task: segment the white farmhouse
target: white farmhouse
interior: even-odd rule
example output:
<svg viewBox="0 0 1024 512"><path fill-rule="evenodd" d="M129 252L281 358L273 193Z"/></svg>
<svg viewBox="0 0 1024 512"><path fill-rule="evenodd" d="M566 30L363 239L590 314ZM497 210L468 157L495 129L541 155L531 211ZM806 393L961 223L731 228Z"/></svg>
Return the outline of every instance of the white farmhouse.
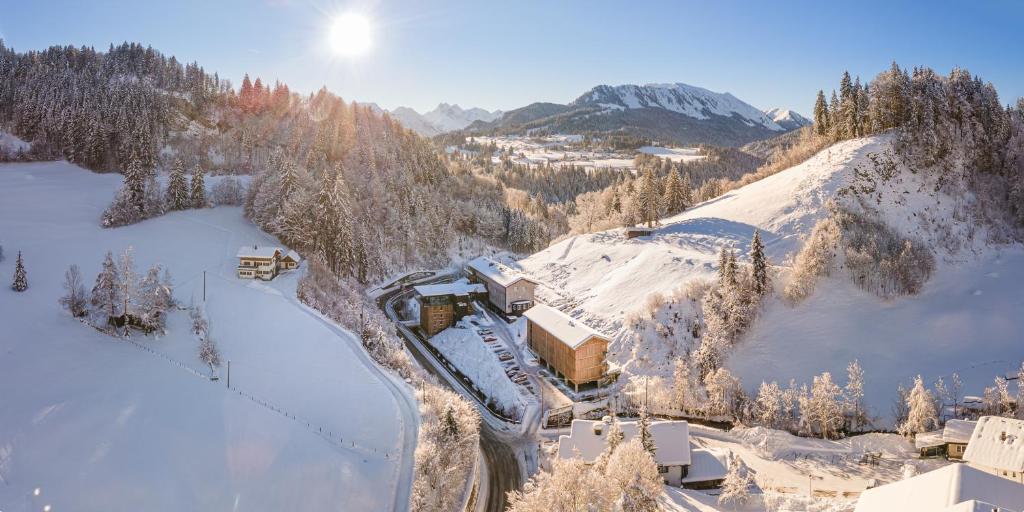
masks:
<svg viewBox="0 0 1024 512"><path fill-rule="evenodd" d="M963 512L979 510L1005 512L1020 511L1020 507L1024 502L1024 486L1006 480L963 464L950 464L940 469L864 491L858 500L855 512Z"/></svg>
<svg viewBox="0 0 1024 512"><path fill-rule="evenodd" d="M656 421L651 423L650 429L656 449L654 457L661 475L667 484L692 488L705 488L719 486L727 473L727 453L716 450L690 450L689 429L687 421ZM572 420L569 436L563 435L559 437L558 454L560 458L567 459L579 457L588 464L592 464L607 447L606 438L610 422L607 418L599 421L583 420ZM620 428L627 443L638 435L637 421L620 421Z"/></svg>
<svg viewBox="0 0 1024 512"><path fill-rule="evenodd" d="M240 278L251 279L272 280L281 270L289 270L297 268L301 262L301 257L294 251L284 252L280 247L252 245L240 248L236 254L239 261L236 274Z"/></svg>
<svg viewBox="0 0 1024 512"><path fill-rule="evenodd" d="M1020 420L993 416L985 416L980 418L968 442L963 458L969 465L977 469L1024 484L1024 420ZM1024 504L1024 499L1020 503Z"/></svg>

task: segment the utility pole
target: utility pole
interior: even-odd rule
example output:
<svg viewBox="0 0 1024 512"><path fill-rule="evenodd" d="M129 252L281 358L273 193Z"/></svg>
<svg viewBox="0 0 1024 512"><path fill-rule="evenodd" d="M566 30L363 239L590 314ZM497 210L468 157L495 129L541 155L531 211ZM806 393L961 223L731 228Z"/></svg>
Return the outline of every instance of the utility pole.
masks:
<svg viewBox="0 0 1024 512"><path fill-rule="evenodd" d="M227 386L230 390L230 374L231 362L229 359L227 362Z"/></svg>
<svg viewBox="0 0 1024 512"><path fill-rule="evenodd" d="M206 272L204 269L203 274L203 301L206 302Z"/></svg>

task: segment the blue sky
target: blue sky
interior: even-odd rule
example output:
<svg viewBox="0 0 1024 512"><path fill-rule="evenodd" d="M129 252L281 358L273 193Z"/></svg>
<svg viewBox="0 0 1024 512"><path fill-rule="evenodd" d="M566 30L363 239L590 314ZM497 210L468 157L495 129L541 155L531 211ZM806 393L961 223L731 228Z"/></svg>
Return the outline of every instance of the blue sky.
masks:
<svg viewBox="0 0 1024 512"><path fill-rule="evenodd" d="M89 45L105 49L111 42L138 41L185 61L194 60L238 84L243 74L285 81L295 90L309 92L323 85L347 99L376 102L389 109L403 104L424 111L443 101L492 109L511 109L536 101L568 102L596 84L683 82L717 91L727 91L759 108L784 106L808 115L817 88L833 88L844 69L868 79L896 59L902 66L929 65L942 74L959 65L995 84L1005 104L1024 94L1024 36L1021 32L1024 1L845 2L773 1L730 2L649 1L527 1L357 0L349 2L326 0L184 0L171 2L0 0L0 37L17 50L39 49L54 44ZM352 10L371 17L374 28L373 49L359 59L341 59L331 53L325 39L332 15Z"/></svg>

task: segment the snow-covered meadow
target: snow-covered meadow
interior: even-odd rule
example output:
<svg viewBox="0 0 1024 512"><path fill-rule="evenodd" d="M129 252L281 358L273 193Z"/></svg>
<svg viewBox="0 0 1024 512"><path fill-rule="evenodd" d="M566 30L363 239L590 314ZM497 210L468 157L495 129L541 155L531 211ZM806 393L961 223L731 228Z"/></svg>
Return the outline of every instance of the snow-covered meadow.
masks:
<svg viewBox="0 0 1024 512"><path fill-rule="evenodd" d="M0 464L0 502L4 510L35 510L47 503L57 510L276 510L333 506L339 503L360 510L390 509L408 498L416 430L415 403L408 388L376 370L355 339L297 302L294 292L298 275L293 272L267 284L235 278L236 250L243 245L276 243L244 218L240 208L231 207L175 212L123 228L101 230L98 218L120 184L120 174L99 175L63 162L0 165L0 241L7 257L0 265L0 277L10 278L17 250L23 252L30 288L22 294L0 287ZM197 340L189 333L187 311L172 312L166 337L134 335L130 342L103 334L74 319L57 304L65 269L78 263L90 288L106 250L118 252L133 245L139 271L159 262L170 270L179 302L202 301L205 270L207 314L223 360L231 360L231 391L225 387L226 367L220 370L221 381L211 381L196 354Z"/></svg>

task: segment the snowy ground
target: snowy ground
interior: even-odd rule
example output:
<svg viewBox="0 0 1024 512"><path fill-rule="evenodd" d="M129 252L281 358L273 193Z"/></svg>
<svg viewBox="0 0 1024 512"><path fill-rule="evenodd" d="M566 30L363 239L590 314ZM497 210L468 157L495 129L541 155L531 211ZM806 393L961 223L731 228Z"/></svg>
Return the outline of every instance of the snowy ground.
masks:
<svg viewBox="0 0 1024 512"><path fill-rule="evenodd" d="M743 342L734 351L726 365L743 379L747 391L755 391L761 380L809 382L812 375L829 370L843 383L847 363L858 358L865 371L866 401L882 427L891 423L891 403L897 387L919 373L930 383L956 372L963 378L965 394L980 395L996 376L1017 368L1024 356L1019 334L1024 331L1024 289L1024 246L986 247L983 234L968 240L972 228L957 209L962 203L929 188L921 174L898 168L897 178L878 187L877 203L885 222L898 231L921 239L936 252L937 268L921 294L887 301L856 288L844 274L821 281L810 299L794 308L773 296ZM518 262L522 269L543 283L537 296L616 338L610 349L610 361L629 371L645 371L632 347L623 345L624 320L631 315L644 313L651 294L671 295L688 282L714 279L720 247L733 247L744 261L755 228L761 231L770 261L783 269L818 220L826 214L825 203L852 181L855 168L870 168L870 155L883 153L890 147L886 135L839 142L799 165L706 202L679 215L665 219L652 236L626 240L621 229L571 237ZM654 341L642 355L646 361L667 360ZM962 240L963 244L951 248L949 240ZM687 316L689 304L683 302L681 314Z"/></svg>
<svg viewBox="0 0 1024 512"><path fill-rule="evenodd" d="M35 510L45 502L57 510L274 510L344 506L360 510L390 509L408 493L416 425L415 404L395 396L396 385L372 367L355 339L299 304L294 297L296 273L266 283L235 279L235 253L240 245L275 242L244 219L238 207L177 212L122 229L100 230L97 218L119 184L120 175L97 175L62 162L0 165L0 239L7 257L0 268L4 280L13 273L15 251L23 251L31 288L21 295L0 287L0 390L0 509ZM107 249L118 251L134 245L138 270L160 262L171 269L178 301L201 300L204 269L211 330L224 359L231 359L231 390L206 378L184 310L171 315L168 335L159 339L136 335L131 343L102 334L69 317L57 304L64 270L72 263L79 264L89 288ZM29 496L38 486L41 497Z"/></svg>
<svg viewBox="0 0 1024 512"><path fill-rule="evenodd" d="M532 166L549 165L556 167L571 165L588 169L608 168L626 171L635 169L634 158L638 153L645 153L678 162L692 161L704 158L696 148L682 148L646 146L639 148L634 152L596 151L568 148L564 145L581 142L578 137L562 135L552 135L544 137L502 136L486 137L473 137L474 141L484 145L495 144L499 149L513 151L513 163ZM500 163L500 159L496 155L493 159L495 163Z"/></svg>
<svg viewBox="0 0 1024 512"><path fill-rule="evenodd" d="M26 142L11 134L0 130L0 152L9 152L13 154L20 150L23 151L28 151L32 147L30 143Z"/></svg>
<svg viewBox="0 0 1024 512"><path fill-rule="evenodd" d="M436 335L429 340L442 354L464 374L487 396L494 399L505 411L516 411L518 416L524 412L528 403L533 401L525 387L516 384L510 380L492 347L500 347L497 342L488 346L477 332L477 327L464 320ZM481 321L480 317L466 317L475 319L478 323L485 324L490 322Z"/></svg>
<svg viewBox="0 0 1024 512"><path fill-rule="evenodd" d="M686 162L698 160L705 158L704 155L699 154L698 148L679 148L656 146L644 146L639 148L637 152L653 155L676 162Z"/></svg>

